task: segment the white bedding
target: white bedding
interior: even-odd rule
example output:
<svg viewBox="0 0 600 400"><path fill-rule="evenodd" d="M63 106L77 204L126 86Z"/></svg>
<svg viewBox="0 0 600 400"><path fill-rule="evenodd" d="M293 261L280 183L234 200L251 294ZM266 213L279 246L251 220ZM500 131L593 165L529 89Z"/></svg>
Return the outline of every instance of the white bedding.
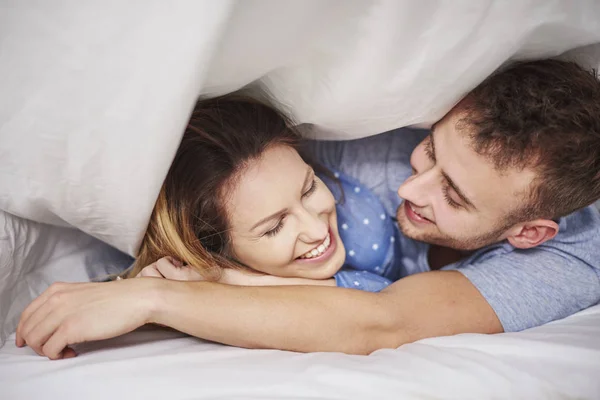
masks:
<svg viewBox="0 0 600 400"><path fill-rule="evenodd" d="M196 98L201 93L229 92L257 79L302 123L319 124L321 137L357 138L412 124L429 124L442 116L464 94L507 60L554 56L577 47L600 43L600 3L596 0L531 0L527 1L459 0L246 0L237 2L224 0L56 0L50 1L2 0L0 8L0 209L26 218L59 225L72 225L130 254L134 254ZM599 46L586 48L579 58L598 67Z"/></svg>
<svg viewBox="0 0 600 400"><path fill-rule="evenodd" d="M79 346L80 355L74 359L52 362L38 356L28 348L15 349L12 339L0 352L0 398L9 400L62 399L170 399L278 399L462 399L599 399L600 393L600 305L563 320L517 334L503 334L491 336L470 334L424 340L393 350L380 350L369 356L352 356L336 353L300 354L280 351L239 349L201 341L172 331L145 329L111 340Z"/></svg>
<svg viewBox="0 0 600 400"><path fill-rule="evenodd" d="M427 125L441 116L467 91L508 60L554 56L583 45L568 55L588 66L600 66L600 2L595 0L465 1L419 0L342 1L328 0L283 1L275 0L216 1L88 0L2 0L0 6L0 210L62 228L28 222L0 213L0 340L12 330L22 307L53 280L84 280L111 271L111 266L126 259L104 244L66 226L73 226L126 252L134 254L197 94L228 92L258 79L282 105L291 109L299 122L319 125L320 137L341 138L359 137L410 124ZM277 351L251 351L210 344L172 332L144 330L103 343L80 346L80 358L51 363L9 343L0 350L0 399L74 398L81 399L206 399L491 398L600 398L600 305L569 318L522 333L492 336L470 335L432 339L363 357L334 354L296 354Z"/></svg>

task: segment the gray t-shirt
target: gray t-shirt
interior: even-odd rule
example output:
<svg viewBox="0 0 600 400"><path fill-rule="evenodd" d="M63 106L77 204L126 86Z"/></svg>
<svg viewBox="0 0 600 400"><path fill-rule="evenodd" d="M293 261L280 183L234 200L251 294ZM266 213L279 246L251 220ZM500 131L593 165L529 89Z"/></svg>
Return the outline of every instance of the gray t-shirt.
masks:
<svg viewBox="0 0 600 400"><path fill-rule="evenodd" d="M600 302L600 214L592 205L560 219L559 232L555 238L535 248L526 250L516 249L505 241L482 248L463 260L442 268L446 270L457 270L469 279L493 308L506 332L518 331L559 319ZM412 174L409 162L411 152L429 132L421 130L403 128L379 135L351 141L329 141L309 142L308 147L317 160L357 179L379 197L389 215L395 215L395 211L402 201L397 194L397 189ZM403 268L403 275L429 271L428 256L429 245L408 238L400 234L399 245Z"/></svg>

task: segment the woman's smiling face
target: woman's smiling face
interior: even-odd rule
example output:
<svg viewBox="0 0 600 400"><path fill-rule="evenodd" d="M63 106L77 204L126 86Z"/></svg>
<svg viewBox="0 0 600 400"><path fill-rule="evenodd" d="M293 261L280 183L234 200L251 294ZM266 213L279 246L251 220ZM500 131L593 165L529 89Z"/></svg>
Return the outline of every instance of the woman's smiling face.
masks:
<svg viewBox="0 0 600 400"><path fill-rule="evenodd" d="M266 149L259 159L251 161L231 183L231 188L225 195L225 208L228 216L233 257L243 264L255 270L271 275L286 277L299 277L313 279L326 279L331 277L344 265L345 251L338 232L335 200L331 192L293 148L281 144Z"/></svg>

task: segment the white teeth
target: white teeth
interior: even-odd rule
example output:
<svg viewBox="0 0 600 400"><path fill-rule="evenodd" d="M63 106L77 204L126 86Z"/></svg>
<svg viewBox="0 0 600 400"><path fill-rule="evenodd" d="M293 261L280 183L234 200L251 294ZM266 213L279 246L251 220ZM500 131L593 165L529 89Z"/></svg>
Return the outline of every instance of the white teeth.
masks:
<svg viewBox="0 0 600 400"><path fill-rule="evenodd" d="M318 246L299 257L301 259L308 259L320 256L321 255L328 249L331 243L331 239L329 234L328 234L322 243Z"/></svg>
<svg viewBox="0 0 600 400"><path fill-rule="evenodd" d="M422 218L425 218L417 212L416 211L412 206L411 202L410 204L409 202L409 206L413 212L417 215Z"/></svg>

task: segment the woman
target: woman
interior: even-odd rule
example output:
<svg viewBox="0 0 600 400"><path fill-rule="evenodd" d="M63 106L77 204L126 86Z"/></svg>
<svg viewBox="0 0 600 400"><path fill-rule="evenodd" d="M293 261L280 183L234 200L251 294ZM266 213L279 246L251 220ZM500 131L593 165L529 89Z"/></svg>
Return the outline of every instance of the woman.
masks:
<svg viewBox="0 0 600 400"><path fill-rule="evenodd" d="M399 277L394 255L394 226L378 199L359 183L335 171L330 178L325 170L309 162L301 148L301 140L284 117L273 109L257 101L231 96L199 102L193 113L171 168L161 190L137 259L128 276L155 276L183 280L204 280L222 289L234 285L305 285L349 287L377 292ZM196 302L186 296L193 295L188 286L180 286L166 297L156 292L157 287L170 288L179 282L143 278L98 284L56 284L34 301L23 314L17 332L17 345L30 345L36 352L54 359L75 355L66 346L73 343L110 337L130 331L145 323L155 322L210 340L246 347L271 347L305 351L328 349L328 344L280 344L281 336L276 342L260 344L234 337L216 327L208 332L199 332L194 329L198 321L191 315L177 317L177 313L167 313L174 321L149 319L148 308L154 308L156 298L181 310ZM71 295L65 295L65 290L82 296L81 300L71 300L66 308L57 304ZM67 338L65 330L75 327L94 330L88 333L73 333L76 337ZM99 326L96 319L89 319L95 311L110 317L108 322ZM61 313L48 312L56 306L63 309L65 319L54 319ZM74 323L66 320L76 315L83 318ZM278 296L273 301L283 305L286 299ZM121 306L116 311L108 303Z"/></svg>
<svg viewBox="0 0 600 400"><path fill-rule="evenodd" d="M297 284L332 285L377 291L388 285L395 276L392 238L395 229L379 200L359 183L337 172L333 175L323 168L310 162L301 147L302 140L282 115L272 108L251 99L237 96L227 96L199 102L192 115L178 151L160 192L135 264L127 276L152 276L183 280L208 280L241 285L274 285ZM335 191L335 197L346 200L337 205L331 190ZM346 269L339 270L347 259ZM347 258L344 244L349 246ZM187 266L178 265L174 260L180 261Z"/></svg>

